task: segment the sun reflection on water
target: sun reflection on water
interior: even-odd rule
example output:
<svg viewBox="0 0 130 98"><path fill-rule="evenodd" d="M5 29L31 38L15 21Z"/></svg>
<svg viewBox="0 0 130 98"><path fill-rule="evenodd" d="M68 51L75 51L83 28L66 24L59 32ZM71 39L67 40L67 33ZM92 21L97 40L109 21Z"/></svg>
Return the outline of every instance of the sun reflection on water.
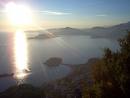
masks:
<svg viewBox="0 0 130 98"><path fill-rule="evenodd" d="M14 71L15 75L15 78L19 79L23 79L29 74L28 71L29 71L28 66L28 53L27 48L28 50L27 43L27 39L25 34L26 33L22 31L18 31L15 33L14 44L14 53L15 65L14 63L15 67L15 73Z"/></svg>

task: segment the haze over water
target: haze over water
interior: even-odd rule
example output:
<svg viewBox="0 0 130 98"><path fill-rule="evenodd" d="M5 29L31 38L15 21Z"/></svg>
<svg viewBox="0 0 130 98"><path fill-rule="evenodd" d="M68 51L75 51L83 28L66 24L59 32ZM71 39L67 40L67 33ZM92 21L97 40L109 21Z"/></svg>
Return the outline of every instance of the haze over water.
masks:
<svg viewBox="0 0 130 98"><path fill-rule="evenodd" d="M15 73L17 77L13 78L2 78L0 82L1 90L6 88L9 86L18 82L29 83L39 86L43 84L45 81L49 81L57 79L65 76L71 72L72 70L71 68L64 65L62 65L55 67L49 67L43 64L46 60L52 57L58 57L62 58L64 63L67 64L81 64L87 62L88 59L94 57L101 57L103 53L102 54L102 50L106 47L110 47L113 51L119 48L117 41L101 38L94 39L88 36L62 36L54 38L42 40L27 40L25 36L26 36L26 34L19 32L17 32L12 35L12 33L6 34L2 34L0 35L5 36L6 39L1 40L0 54L4 56L0 60L2 69L0 70L1 74L4 73ZM29 70L27 69L31 69L31 74L30 72L27 76L24 70ZM18 37L19 35L21 39L17 39ZM12 36L11 40L10 36ZM17 40L17 43L15 41Z"/></svg>

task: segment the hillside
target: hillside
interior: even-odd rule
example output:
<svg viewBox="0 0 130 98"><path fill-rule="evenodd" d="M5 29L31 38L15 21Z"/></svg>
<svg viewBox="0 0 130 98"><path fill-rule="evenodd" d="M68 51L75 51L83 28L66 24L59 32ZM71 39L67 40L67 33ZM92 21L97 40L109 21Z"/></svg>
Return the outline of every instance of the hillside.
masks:
<svg viewBox="0 0 130 98"><path fill-rule="evenodd" d="M128 30L130 30L130 22L126 22L128 23L124 23L108 27L95 27L87 29L80 29L68 27L63 28L49 29L42 31L43 30L33 31L25 31L32 34L38 34L30 38L31 39L43 39L52 38L63 35L70 35L68 36L73 35L71 36L76 35L80 35L91 36L93 38L105 38L114 39L118 39L126 35Z"/></svg>

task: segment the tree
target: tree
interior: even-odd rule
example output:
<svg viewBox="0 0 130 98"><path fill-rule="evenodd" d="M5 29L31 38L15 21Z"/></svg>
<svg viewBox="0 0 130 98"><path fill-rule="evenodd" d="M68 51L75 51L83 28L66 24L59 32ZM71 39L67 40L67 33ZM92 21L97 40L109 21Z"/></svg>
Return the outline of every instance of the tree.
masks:
<svg viewBox="0 0 130 98"><path fill-rule="evenodd" d="M108 48L106 48L104 52L104 55L99 62L98 60L96 64L95 63L92 69L93 70L92 73L93 77L94 85L96 85L97 89L101 91L100 96L102 96L104 98L129 98L130 96L130 32L128 32L128 35L121 39L119 39L120 50L116 51L117 52L113 52Z"/></svg>

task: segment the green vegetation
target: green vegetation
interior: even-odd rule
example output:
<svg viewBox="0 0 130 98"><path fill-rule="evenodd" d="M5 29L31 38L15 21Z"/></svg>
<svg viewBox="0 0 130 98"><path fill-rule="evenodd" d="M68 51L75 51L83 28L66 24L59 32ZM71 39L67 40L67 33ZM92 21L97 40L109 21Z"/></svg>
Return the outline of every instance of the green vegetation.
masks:
<svg viewBox="0 0 130 98"><path fill-rule="evenodd" d="M128 35L123 38L119 40L120 48L121 49L116 52L113 52L109 49L105 49L105 51L104 55L101 60L100 60L93 65L92 72L93 81L94 83L92 89L95 90L95 98L129 98L130 96L130 33L129 31Z"/></svg>

